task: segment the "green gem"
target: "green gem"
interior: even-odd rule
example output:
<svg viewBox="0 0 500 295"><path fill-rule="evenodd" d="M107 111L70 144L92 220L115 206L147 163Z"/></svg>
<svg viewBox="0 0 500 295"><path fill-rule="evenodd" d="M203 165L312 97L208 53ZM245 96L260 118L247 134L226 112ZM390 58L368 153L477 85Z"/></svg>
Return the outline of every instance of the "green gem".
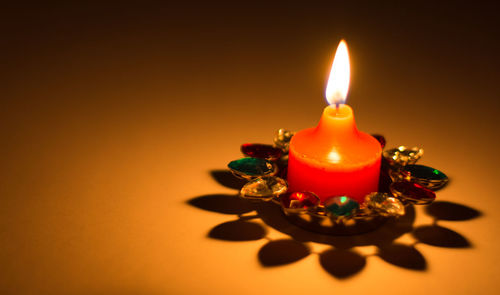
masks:
<svg viewBox="0 0 500 295"><path fill-rule="evenodd" d="M263 159L257 158L241 158L243 159L236 160L229 163L228 166L231 171L237 175L245 178L262 176L271 174L275 170L275 166L271 163Z"/></svg>
<svg viewBox="0 0 500 295"><path fill-rule="evenodd" d="M359 210L359 203L352 199L348 197L344 196L340 196L338 197L334 197L327 200L325 204L325 208L327 209L327 212L335 216L349 216L353 214L358 208Z"/></svg>
<svg viewBox="0 0 500 295"><path fill-rule="evenodd" d="M409 172L411 177L412 177L429 180L430 181L440 181L444 180L448 178L444 173L436 169L427 166L421 165L408 165L404 167L405 171Z"/></svg>

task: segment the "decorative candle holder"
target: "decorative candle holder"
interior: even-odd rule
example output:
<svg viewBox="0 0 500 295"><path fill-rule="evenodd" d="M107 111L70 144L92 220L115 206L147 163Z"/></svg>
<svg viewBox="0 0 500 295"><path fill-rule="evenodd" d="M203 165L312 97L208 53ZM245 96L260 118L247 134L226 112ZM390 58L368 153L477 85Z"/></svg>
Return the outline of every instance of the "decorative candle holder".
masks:
<svg viewBox="0 0 500 295"><path fill-rule="evenodd" d="M423 156L423 149L415 147L410 149L403 146L383 151L380 178L379 191L366 195L364 201L360 202L348 196L331 196L322 201L314 192L304 191L289 191L287 183L288 144L295 133L281 128L274 139L274 145L260 144L243 144L240 149L246 157L230 162L227 166L236 177L249 181L240 190L239 197L256 202L272 202L280 206L284 214L290 222L308 230L325 234L340 235L351 235L364 233L376 229L390 219L403 216L408 206L429 204L435 200L435 190L442 188L448 181L448 177L439 170L426 166L415 164ZM381 135L373 135L379 142L383 150L387 140Z"/></svg>

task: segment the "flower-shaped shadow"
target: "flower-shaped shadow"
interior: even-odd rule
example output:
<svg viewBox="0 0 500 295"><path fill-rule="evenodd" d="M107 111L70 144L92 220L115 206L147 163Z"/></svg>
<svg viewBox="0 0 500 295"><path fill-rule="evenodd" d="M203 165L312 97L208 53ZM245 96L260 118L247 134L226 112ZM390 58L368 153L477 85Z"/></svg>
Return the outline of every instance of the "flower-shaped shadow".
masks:
<svg viewBox="0 0 500 295"><path fill-rule="evenodd" d="M227 194L212 194L196 197L188 200L188 204L201 209L234 216L234 218L211 228L208 233L209 238L228 241L250 241L262 239L270 240L258 252L257 257L263 267L275 267L293 263L313 254L319 255L319 261L324 270L337 279L345 279L357 274L366 267L368 256L375 256L395 266L416 271L426 271L428 262L419 250L414 245L421 243L438 247L455 248L469 248L473 245L468 239L459 233L439 225L439 220L462 221L478 217L482 214L478 210L459 204L442 201L437 201L425 207L425 213L433 217L434 222L428 225L414 227L416 213L414 207L407 207L406 214L398 219L389 219L381 226L375 230L364 234L349 236L338 236L315 233L303 229L291 223L281 211L280 207L270 202L252 202L239 198L237 192L233 195ZM221 170L213 170L210 175L221 185L237 190L245 183L234 177L229 171ZM290 236L285 239L273 240L268 237L269 227ZM309 246L311 242L329 245L330 247L320 253L314 253ZM375 254L365 255L359 252L356 247L374 245L377 250ZM395 241L404 234L411 234L416 242L409 244L405 244ZM266 226L252 221L257 218L261 219Z"/></svg>

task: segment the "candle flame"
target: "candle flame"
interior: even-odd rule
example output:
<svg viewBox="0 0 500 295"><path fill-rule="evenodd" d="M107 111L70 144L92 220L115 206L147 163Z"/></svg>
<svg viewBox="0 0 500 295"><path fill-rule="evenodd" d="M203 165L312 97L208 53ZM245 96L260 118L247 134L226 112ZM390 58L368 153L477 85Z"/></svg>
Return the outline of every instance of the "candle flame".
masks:
<svg viewBox="0 0 500 295"><path fill-rule="evenodd" d="M345 103L349 87L350 75L350 67L348 51L347 45L345 40L341 40L336 51L329 78L326 89L326 97L329 104L341 104Z"/></svg>

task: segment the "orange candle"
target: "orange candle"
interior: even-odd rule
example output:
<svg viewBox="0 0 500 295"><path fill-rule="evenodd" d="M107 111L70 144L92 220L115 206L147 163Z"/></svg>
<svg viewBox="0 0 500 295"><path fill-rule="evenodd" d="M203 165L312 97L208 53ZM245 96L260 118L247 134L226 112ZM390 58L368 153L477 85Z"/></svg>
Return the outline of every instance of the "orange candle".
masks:
<svg viewBox="0 0 500 295"><path fill-rule="evenodd" d="M362 203L365 196L371 192L378 191L378 185L380 170L382 148L379 142L373 137L358 130L355 123L352 108L344 104L347 95L350 76L349 58L345 41L341 41L337 50L332 67L326 91L327 99L331 105L326 107L317 126L297 132L291 140L289 148L288 175L289 191L311 191L318 195L323 203L329 198L337 196L348 196Z"/></svg>

